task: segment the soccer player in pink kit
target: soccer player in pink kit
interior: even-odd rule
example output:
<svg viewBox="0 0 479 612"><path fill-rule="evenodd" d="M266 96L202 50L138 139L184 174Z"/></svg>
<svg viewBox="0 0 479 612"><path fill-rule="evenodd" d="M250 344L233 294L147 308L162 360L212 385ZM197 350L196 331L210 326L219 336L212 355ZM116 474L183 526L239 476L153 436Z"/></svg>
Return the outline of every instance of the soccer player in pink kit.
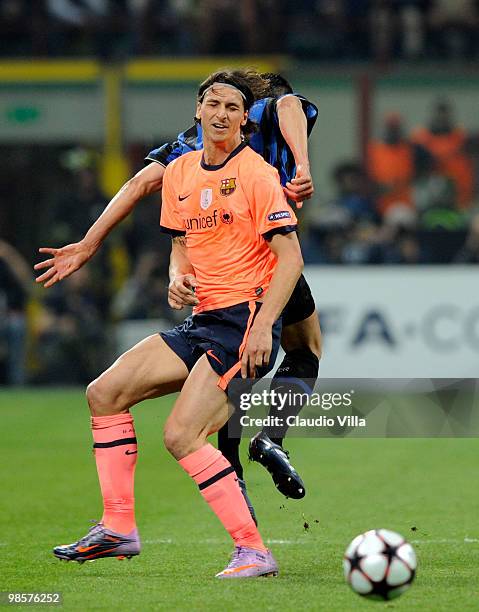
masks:
<svg viewBox="0 0 479 612"><path fill-rule="evenodd" d="M281 183L287 196L295 201L299 209L302 201L312 196L313 188L309 167L307 139L315 123L318 113L316 106L299 94L294 94L291 86L280 74L259 74L251 69L235 70L230 72L245 79L256 99L247 116L253 128L247 135L248 144L279 172ZM149 165L132 177L119 191L80 241L60 248L41 248L40 252L48 253L52 258L37 264L35 270L49 269L36 279L48 287L62 280L87 263L93 256L109 233L136 207L144 196L161 191L166 166L181 155L203 147L201 124L197 123L178 135L177 139L151 151L146 158ZM321 352L321 335L315 303L305 277L301 275L282 314L281 346L285 351L285 357L274 374L272 388L283 384L285 377L304 390L304 385L311 389L311 382L318 377ZM282 447L287 425L279 429L263 429L250 442L249 455L252 460L260 463L268 470L278 490L286 497L300 499L306 491L303 481L289 461L289 454ZM255 520L254 509L247 494L239 451L240 440L228 436L229 427L236 429L237 412L232 415L233 420L218 431L218 447L235 469L244 494ZM190 287L183 288L181 278L171 277L169 303L175 308L196 303ZM181 259L187 247L174 240L172 244L172 261L177 255ZM295 413L300 409L300 405L295 408Z"/></svg>
<svg viewBox="0 0 479 612"><path fill-rule="evenodd" d="M186 154L168 166L164 173L161 225L176 240L185 241L198 284L198 304L191 316L173 330L150 336L128 351L88 387L87 396L91 414L97 468L104 502L104 517L87 535L73 544L55 547L54 554L59 558L80 561L108 556L132 556L139 553L140 547L134 512L134 473L137 449L133 420L128 408L141 401L181 390L165 426L164 439L167 449L197 484L201 493L234 541L235 551L228 567L217 575L221 578L253 577L276 574L278 567L270 551L266 548L248 509L233 468L223 455L207 441L208 436L223 426L228 417L225 389L232 378L241 374L264 375L273 365L279 346L281 324L279 317L301 273L302 259L296 232L296 217L286 201L276 171L242 141L241 130L247 125L248 111L254 99L246 81L225 72L214 75L199 87L197 111L204 132L204 150Z"/></svg>

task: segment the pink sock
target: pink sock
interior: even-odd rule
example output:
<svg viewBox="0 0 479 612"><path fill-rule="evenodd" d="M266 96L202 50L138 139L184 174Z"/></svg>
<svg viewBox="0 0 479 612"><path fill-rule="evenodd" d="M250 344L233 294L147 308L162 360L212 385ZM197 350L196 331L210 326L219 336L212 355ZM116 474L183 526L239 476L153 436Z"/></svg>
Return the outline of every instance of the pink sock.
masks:
<svg viewBox="0 0 479 612"><path fill-rule="evenodd" d="M132 415L129 413L110 416L91 417L91 422L94 441L94 450L104 507L102 522L107 528L118 533L129 534L136 526L134 510L134 475L137 456L137 444Z"/></svg>
<svg viewBox="0 0 479 612"><path fill-rule="evenodd" d="M207 444L201 448L180 460L179 463L184 469L196 482L204 499L208 503L232 538L236 546L243 546L264 551L266 550L260 535L248 509L247 505L237 481L237 477L231 465L219 450L215 449L211 444Z"/></svg>

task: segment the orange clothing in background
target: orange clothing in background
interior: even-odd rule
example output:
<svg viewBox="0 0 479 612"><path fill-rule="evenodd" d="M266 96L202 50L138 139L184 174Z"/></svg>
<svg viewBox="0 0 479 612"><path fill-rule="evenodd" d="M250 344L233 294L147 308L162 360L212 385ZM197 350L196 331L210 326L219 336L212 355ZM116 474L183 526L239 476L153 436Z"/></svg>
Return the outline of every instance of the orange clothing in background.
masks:
<svg viewBox="0 0 479 612"><path fill-rule="evenodd" d="M413 132L412 137L413 141L425 148L432 156L436 160L438 171L452 180L456 187L458 203L461 208L468 208L472 200L474 183L473 170L472 162L464 151L467 138L465 131L461 128L456 128L449 133L441 134L434 134L426 128L419 128Z"/></svg>
<svg viewBox="0 0 479 612"><path fill-rule="evenodd" d="M411 183L414 176L414 155L411 145L405 141L394 145L379 141L371 141L368 148L368 172L373 181L386 188L386 192L378 197L378 210L382 216L390 207L399 203L412 207Z"/></svg>

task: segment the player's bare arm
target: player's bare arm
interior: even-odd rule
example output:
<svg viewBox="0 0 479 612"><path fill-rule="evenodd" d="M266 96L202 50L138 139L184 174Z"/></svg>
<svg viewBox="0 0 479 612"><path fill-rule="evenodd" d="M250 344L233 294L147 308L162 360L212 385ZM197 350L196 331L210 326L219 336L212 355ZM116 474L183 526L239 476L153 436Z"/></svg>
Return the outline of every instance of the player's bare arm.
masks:
<svg viewBox="0 0 479 612"><path fill-rule="evenodd" d="M254 378L256 367L260 367L269 363L272 345L272 326L278 318L292 293L293 289L299 278L304 266L300 247L296 233L285 234L275 234L268 244L277 258L277 264L260 310L251 328L241 360L241 374L243 378L249 377Z"/></svg>
<svg viewBox="0 0 479 612"><path fill-rule="evenodd" d="M38 251L52 257L33 266L35 270L47 270L36 279L36 283L42 283L46 289L59 281L69 276L90 260L110 233L125 217L129 215L142 198L161 190L165 167L158 163L152 163L140 171L124 184L89 230L81 241L67 245L61 248L42 247Z"/></svg>
<svg viewBox="0 0 479 612"><path fill-rule="evenodd" d="M297 204L300 209L303 201L311 197L314 192L314 188L310 170L307 140L307 120L302 108L302 104L299 98L294 95L287 95L278 100L276 106L280 129L282 134L294 157L297 169L295 178L284 187L284 191L287 197L298 203Z"/></svg>
<svg viewBox="0 0 479 612"><path fill-rule="evenodd" d="M180 310L185 306L192 306L197 305L199 301L194 293L197 282L194 274L194 270L188 258L185 236L172 237L172 247L170 257L169 275L170 281L168 291L168 302L171 308Z"/></svg>

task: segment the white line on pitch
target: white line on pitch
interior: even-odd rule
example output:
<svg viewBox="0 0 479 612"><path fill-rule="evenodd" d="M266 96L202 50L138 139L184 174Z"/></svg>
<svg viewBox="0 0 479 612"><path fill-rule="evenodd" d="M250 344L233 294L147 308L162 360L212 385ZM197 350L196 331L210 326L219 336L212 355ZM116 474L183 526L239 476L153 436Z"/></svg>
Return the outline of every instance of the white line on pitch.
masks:
<svg viewBox="0 0 479 612"><path fill-rule="evenodd" d="M174 543L172 539L166 538L168 539L160 539L144 540L140 540L145 544L172 544Z"/></svg>
<svg viewBox="0 0 479 612"><path fill-rule="evenodd" d="M462 544L460 543L472 544L479 543L479 538L472 538L466 537L463 539L449 539L445 538L441 539L419 539L409 540L410 543L414 545L419 544ZM273 545L300 545L317 544L316 540L308 540L266 539L265 543ZM162 539L153 539L143 540L143 544L180 544L181 542L168 538ZM224 540L222 540L211 538L197 540L196 544L219 545L224 544ZM0 546L6 544L0 543Z"/></svg>
<svg viewBox="0 0 479 612"><path fill-rule="evenodd" d="M268 544L287 544L285 545L292 544L307 544L311 543L304 540L292 540L272 539L267 539L264 541Z"/></svg>
<svg viewBox="0 0 479 612"><path fill-rule="evenodd" d="M272 539L266 539L265 543L269 544L282 545L294 545L298 544L301 545L313 543L305 540L294 540ZM181 544L169 538L164 539L155 539L141 540L145 544ZM197 540L196 543L199 544L205 544L220 545L224 543L224 540L208 538L207 539Z"/></svg>
<svg viewBox="0 0 479 612"><path fill-rule="evenodd" d="M473 543L479 543L479 539L475 538L471 538L465 537L463 540L459 539L417 539L408 541L412 544L453 544L468 543L466 544Z"/></svg>

